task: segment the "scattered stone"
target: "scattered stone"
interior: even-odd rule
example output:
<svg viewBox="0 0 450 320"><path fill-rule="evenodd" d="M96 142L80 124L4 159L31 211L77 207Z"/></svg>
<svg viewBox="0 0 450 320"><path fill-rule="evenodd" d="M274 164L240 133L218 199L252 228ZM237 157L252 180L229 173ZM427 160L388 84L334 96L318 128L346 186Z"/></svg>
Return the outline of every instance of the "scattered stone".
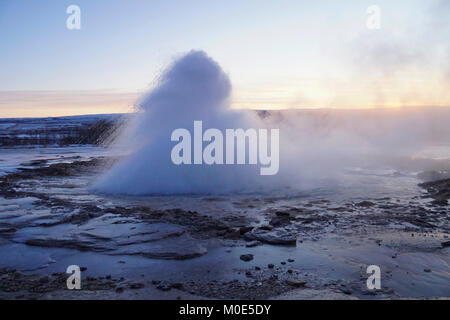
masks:
<svg viewBox="0 0 450 320"><path fill-rule="evenodd" d="M225 235L225 238L233 240L237 240L241 238L241 234L239 230L231 229L229 229Z"/></svg>
<svg viewBox="0 0 450 320"><path fill-rule="evenodd" d="M341 291L342 292L347 295L351 295L352 293L352 291L348 288L342 288ZM365 292L369 292L371 291L367 291Z"/></svg>
<svg viewBox="0 0 450 320"><path fill-rule="evenodd" d="M41 278L40 277L39 282L42 284L44 284L49 282L49 277L45 276Z"/></svg>
<svg viewBox="0 0 450 320"><path fill-rule="evenodd" d="M253 240L255 241L251 241L246 243L246 247L250 248L251 247L255 247L263 244L261 243L263 242L261 242L257 240Z"/></svg>
<svg viewBox="0 0 450 320"><path fill-rule="evenodd" d="M122 293L124 290L124 288L122 287L117 287L115 291L118 293Z"/></svg>
<svg viewBox="0 0 450 320"><path fill-rule="evenodd" d="M142 283L133 283L128 286L132 289L140 289L144 287L145 285Z"/></svg>
<svg viewBox="0 0 450 320"><path fill-rule="evenodd" d="M258 240L264 243L272 244L277 245L296 245L297 238L295 234L292 234L283 229L281 229L270 231L261 228L255 229L247 233L243 236L248 240Z"/></svg>
<svg viewBox="0 0 450 320"><path fill-rule="evenodd" d="M356 206L360 207L364 207L366 208L371 207L375 205L376 204L370 201L362 201L358 203L356 203Z"/></svg>
<svg viewBox="0 0 450 320"><path fill-rule="evenodd" d="M183 289L183 283L177 282L178 283L173 283L172 286L172 288L177 289Z"/></svg>
<svg viewBox="0 0 450 320"><path fill-rule="evenodd" d="M156 286L156 288L162 291L167 291L171 290L172 286L165 282L162 282Z"/></svg>
<svg viewBox="0 0 450 320"><path fill-rule="evenodd" d="M287 284L294 287L299 288L299 287L303 287L307 284L305 283L307 282L293 279L288 279L287 281L286 279L286 284Z"/></svg>
<svg viewBox="0 0 450 320"><path fill-rule="evenodd" d="M248 232L253 230L254 227L248 226L244 227L241 227L239 230L240 234L243 235Z"/></svg>
<svg viewBox="0 0 450 320"><path fill-rule="evenodd" d="M240 258L242 260L246 262L248 262L252 260L253 260L254 257L253 254L243 254L245 255L241 255Z"/></svg>
<svg viewBox="0 0 450 320"><path fill-rule="evenodd" d="M447 242L442 242L441 244L442 248L446 248L450 246L450 241L445 241Z"/></svg>
<svg viewBox="0 0 450 320"><path fill-rule="evenodd" d="M436 199L431 202L433 204L431 205L438 206L447 206L448 204L448 200L446 199Z"/></svg>
<svg viewBox="0 0 450 320"><path fill-rule="evenodd" d="M292 219L289 214L290 213L281 212L277 212L275 217L274 217L270 220L269 224L274 227L281 227L286 226L290 224Z"/></svg>
<svg viewBox="0 0 450 320"><path fill-rule="evenodd" d="M431 272L431 269L424 269L424 272L429 273Z"/></svg>
<svg viewBox="0 0 450 320"><path fill-rule="evenodd" d="M15 228L6 228L0 227L0 233L13 233L17 231Z"/></svg>
<svg viewBox="0 0 450 320"><path fill-rule="evenodd" d="M271 269L275 268L274 267L274 264L268 264L268 268Z"/></svg>
<svg viewBox="0 0 450 320"><path fill-rule="evenodd" d="M420 187L426 188L431 197L434 199L433 204L436 205L448 205L448 200L450 197L450 179L446 178L448 179L445 179L419 184Z"/></svg>

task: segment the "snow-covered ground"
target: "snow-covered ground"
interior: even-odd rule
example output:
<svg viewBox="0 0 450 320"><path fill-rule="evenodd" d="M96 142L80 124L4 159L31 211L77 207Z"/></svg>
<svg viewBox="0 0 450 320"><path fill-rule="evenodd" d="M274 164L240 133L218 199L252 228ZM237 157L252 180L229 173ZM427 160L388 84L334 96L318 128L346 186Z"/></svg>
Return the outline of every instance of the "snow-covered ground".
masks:
<svg viewBox="0 0 450 320"><path fill-rule="evenodd" d="M91 115L62 117L40 118L10 118L0 119L0 146L7 147L15 147L23 145L66 145L74 143L84 143L94 141L89 135L102 133L96 126L115 123L122 115L120 114L109 114L105 115Z"/></svg>

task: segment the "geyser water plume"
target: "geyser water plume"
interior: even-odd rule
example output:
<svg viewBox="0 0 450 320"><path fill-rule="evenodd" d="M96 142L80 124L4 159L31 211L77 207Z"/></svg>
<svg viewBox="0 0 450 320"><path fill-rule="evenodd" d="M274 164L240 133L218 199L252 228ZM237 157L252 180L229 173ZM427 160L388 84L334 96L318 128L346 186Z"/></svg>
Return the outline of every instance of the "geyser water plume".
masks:
<svg viewBox="0 0 450 320"><path fill-rule="evenodd" d="M200 51L192 51L176 61L164 72L155 88L145 95L137 105L137 115L121 138L121 144L131 144L135 147L131 155L115 166L97 182L94 188L102 192L128 194L163 194L186 193L219 193L240 191L260 185L259 168L248 165L187 165L175 166L171 160L171 151L174 144L171 140L171 133L178 128L192 129L195 120L201 120L205 128L216 128L220 130L239 128L245 129L257 126L256 117L249 112L231 111L229 102L231 87L230 80L217 63Z"/></svg>

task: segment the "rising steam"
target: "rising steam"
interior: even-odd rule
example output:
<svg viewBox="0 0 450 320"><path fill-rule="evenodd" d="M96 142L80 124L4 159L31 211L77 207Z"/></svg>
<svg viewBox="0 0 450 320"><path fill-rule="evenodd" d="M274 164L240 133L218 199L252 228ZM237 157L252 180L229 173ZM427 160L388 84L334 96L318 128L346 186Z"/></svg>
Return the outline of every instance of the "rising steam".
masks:
<svg viewBox="0 0 450 320"><path fill-rule="evenodd" d="M218 166L194 165L175 166L171 160L171 150L174 144L171 140L171 133L178 128L192 129L194 120L203 120L203 126L223 130L230 128L257 128L256 117L249 112L231 111L229 101L232 86L227 75L223 72L218 64L201 51L192 51L172 64L160 78L157 86L141 99L138 105L137 115L123 135L120 144L133 145L133 153L126 159L117 165L106 175L99 180L95 187L99 191L110 193L137 194L209 193L216 193L241 191L262 184L256 166L223 165Z"/></svg>
<svg viewBox="0 0 450 320"><path fill-rule="evenodd" d="M105 193L138 195L147 194L174 194L185 193L220 194L234 192L270 192L285 187L307 189L329 183L330 179L337 179L342 169L350 166L361 167L369 164L392 163L391 159L410 159L427 146L437 143L450 144L450 130L448 124L450 113L448 108L433 108L366 110L335 110L259 112L230 109L231 82L218 64L201 51L191 51L173 63L163 74L155 87L137 103L137 112L117 141L120 148L128 148L131 154L95 182L94 189ZM280 128L280 170L277 176L259 176L259 167L252 165L174 165L171 160L171 150L174 144L171 140L171 133L178 128L186 128L192 130L194 120L202 120L204 128L216 128L220 130L231 128Z"/></svg>

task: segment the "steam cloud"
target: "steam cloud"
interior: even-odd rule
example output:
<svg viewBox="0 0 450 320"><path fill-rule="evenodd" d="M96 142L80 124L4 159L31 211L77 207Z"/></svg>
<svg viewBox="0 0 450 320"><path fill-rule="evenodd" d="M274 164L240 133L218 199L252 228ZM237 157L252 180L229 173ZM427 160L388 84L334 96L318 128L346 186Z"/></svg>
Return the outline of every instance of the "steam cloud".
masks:
<svg viewBox="0 0 450 320"><path fill-rule="evenodd" d="M259 176L259 168L253 165L212 165L187 165L175 166L171 160L171 150L175 143L170 141L171 133L178 128L185 128L192 131L194 120L202 120L204 129L215 128L220 130L240 128L244 129L261 127L262 123L258 124L256 114L244 111L234 111L230 109L229 99L231 91L231 84L227 75L223 72L218 64L201 51L191 51L171 65L159 80L157 86L141 99L138 105L137 115L119 141L122 146L133 144L132 155L117 165L106 175L100 179L94 188L102 192L111 193L134 194L210 193L233 192L264 185L260 179L271 180Z"/></svg>
<svg viewBox="0 0 450 320"><path fill-rule="evenodd" d="M409 158L427 146L438 143L450 144L449 108L418 108L367 110L309 110L263 111L258 113L248 110L231 110L230 105L231 82L218 64L201 51L192 51L176 61L166 70L158 81L156 87L143 97L137 105L138 110L116 143L122 148L128 147L131 154L95 182L94 189L104 193L137 195L148 194L175 194L186 193L219 194L238 192L270 192L285 187L297 190L330 185L330 179L337 179L343 168L350 166L362 166L376 162ZM220 130L243 128L280 128L280 170L277 176L259 176L259 166L251 165L174 165L171 160L171 150L175 143L170 141L171 133L178 128L186 128L192 132L194 120L202 120L204 128L216 128Z"/></svg>

